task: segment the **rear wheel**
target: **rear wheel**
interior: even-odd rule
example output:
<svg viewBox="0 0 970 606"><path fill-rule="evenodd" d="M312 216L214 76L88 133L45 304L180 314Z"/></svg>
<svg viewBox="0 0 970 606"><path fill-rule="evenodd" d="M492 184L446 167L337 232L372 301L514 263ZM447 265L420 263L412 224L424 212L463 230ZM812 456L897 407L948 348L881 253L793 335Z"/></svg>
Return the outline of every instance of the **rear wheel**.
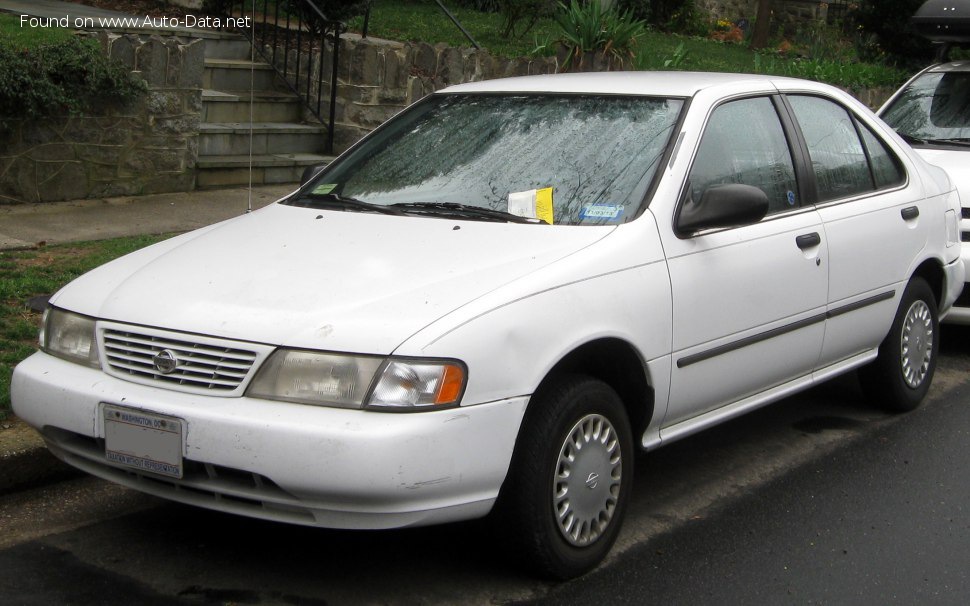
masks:
<svg viewBox="0 0 970 606"><path fill-rule="evenodd" d="M605 383L588 377L570 376L533 397L521 431L510 471L501 495L498 514L503 528L526 564L544 576L564 580L585 573L601 562L616 540L629 497L633 470L633 442L627 414L617 393Z"/></svg>
<svg viewBox="0 0 970 606"><path fill-rule="evenodd" d="M938 337L939 321L935 296L926 281L919 277L914 277L905 290L891 330L880 346L877 360L859 371L860 381L869 399L878 406L891 411L902 412L912 410L919 406L929 389L935 370L939 345Z"/></svg>

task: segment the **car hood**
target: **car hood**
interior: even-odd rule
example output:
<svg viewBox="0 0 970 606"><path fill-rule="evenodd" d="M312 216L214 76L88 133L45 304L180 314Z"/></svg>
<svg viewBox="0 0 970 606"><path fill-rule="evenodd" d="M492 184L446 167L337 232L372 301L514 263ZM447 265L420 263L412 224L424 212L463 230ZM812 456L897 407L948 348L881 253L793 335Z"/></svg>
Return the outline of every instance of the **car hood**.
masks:
<svg viewBox="0 0 970 606"><path fill-rule="evenodd" d="M970 159L970 149L962 150L927 148L915 148L918 154L929 163L944 169L948 174L951 181L958 191L963 207L970 207L970 173L966 169Z"/></svg>
<svg viewBox="0 0 970 606"><path fill-rule="evenodd" d="M536 271L608 235L614 227L568 227L496 223L319 210L274 204L264 209L145 249L96 269L68 285L51 300L59 307L107 320L276 345L362 353L389 354L408 337L449 312L501 286Z"/></svg>

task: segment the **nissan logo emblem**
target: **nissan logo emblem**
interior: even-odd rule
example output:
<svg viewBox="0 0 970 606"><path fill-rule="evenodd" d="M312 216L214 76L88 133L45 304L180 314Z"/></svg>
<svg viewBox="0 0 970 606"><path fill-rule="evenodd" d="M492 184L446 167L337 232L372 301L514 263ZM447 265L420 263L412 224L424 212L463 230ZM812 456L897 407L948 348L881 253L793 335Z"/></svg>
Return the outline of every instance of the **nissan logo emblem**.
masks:
<svg viewBox="0 0 970 606"><path fill-rule="evenodd" d="M169 349L165 349L154 356L152 362L155 369L159 372L165 375L169 374L176 370L179 364L179 360L176 356L175 352Z"/></svg>

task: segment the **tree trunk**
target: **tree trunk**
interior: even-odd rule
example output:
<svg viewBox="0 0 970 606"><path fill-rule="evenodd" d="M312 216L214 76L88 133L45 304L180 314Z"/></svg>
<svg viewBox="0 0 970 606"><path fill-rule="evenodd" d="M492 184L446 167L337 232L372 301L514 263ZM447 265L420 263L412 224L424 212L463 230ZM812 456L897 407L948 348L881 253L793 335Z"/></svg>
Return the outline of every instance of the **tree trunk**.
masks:
<svg viewBox="0 0 970 606"><path fill-rule="evenodd" d="M768 42L771 8L773 0L759 0L757 14L750 44L750 48L756 50L765 48Z"/></svg>

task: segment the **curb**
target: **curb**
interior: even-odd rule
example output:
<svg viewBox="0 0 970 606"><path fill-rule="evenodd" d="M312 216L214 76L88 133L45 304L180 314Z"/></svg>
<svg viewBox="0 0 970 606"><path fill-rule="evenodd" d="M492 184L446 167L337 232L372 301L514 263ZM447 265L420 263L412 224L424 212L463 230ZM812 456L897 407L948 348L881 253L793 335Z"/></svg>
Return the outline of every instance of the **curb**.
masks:
<svg viewBox="0 0 970 606"><path fill-rule="evenodd" d="M0 496L48 484L83 475L80 471L73 468L56 458L45 446L39 435L22 421L11 415L3 423L3 428L0 432Z"/></svg>
<svg viewBox="0 0 970 606"><path fill-rule="evenodd" d="M0 454L0 496L61 481L82 475L82 472L71 467L59 460L44 447L33 447L26 450Z"/></svg>

